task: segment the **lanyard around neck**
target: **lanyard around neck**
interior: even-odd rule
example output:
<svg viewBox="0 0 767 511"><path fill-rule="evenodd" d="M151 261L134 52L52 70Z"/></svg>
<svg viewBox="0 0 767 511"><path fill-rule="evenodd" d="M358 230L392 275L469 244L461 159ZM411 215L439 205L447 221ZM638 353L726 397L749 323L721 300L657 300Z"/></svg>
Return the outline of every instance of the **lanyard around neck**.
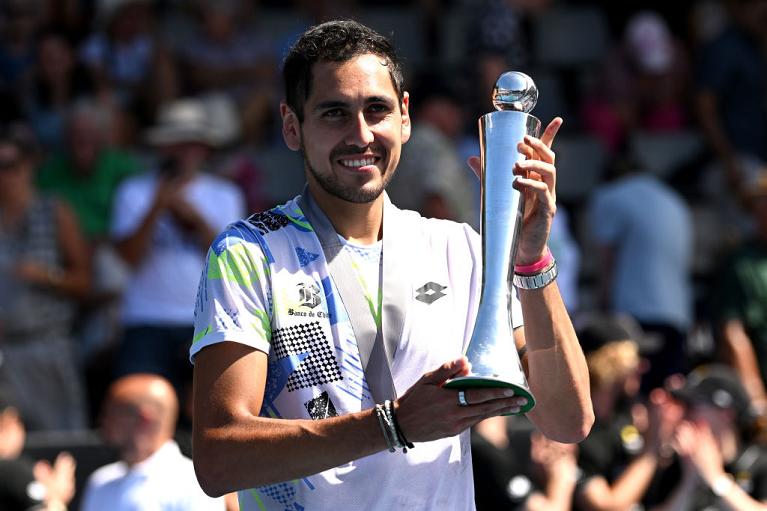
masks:
<svg viewBox="0 0 767 511"><path fill-rule="evenodd" d="M392 269L407 262L400 255L403 247L394 225L394 218L387 218L396 212L385 198L384 217L388 226L385 231L382 250L383 264L383 296L380 329L371 313L359 280L355 276L350 255L343 249L343 245L330 221L313 199L307 186L298 200L299 206L311 225L321 244L330 273L350 321L356 340L362 365L367 383L376 402L396 398L396 391L391 371L391 365L403 331L405 312L409 294L409 283Z"/></svg>

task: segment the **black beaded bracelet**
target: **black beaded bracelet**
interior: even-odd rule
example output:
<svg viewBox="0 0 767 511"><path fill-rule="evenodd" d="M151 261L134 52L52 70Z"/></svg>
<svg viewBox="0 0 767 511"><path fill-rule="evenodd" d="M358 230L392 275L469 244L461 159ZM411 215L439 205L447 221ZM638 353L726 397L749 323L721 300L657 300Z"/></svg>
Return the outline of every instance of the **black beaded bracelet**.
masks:
<svg viewBox="0 0 767 511"><path fill-rule="evenodd" d="M388 414L392 419L397 437L398 441L403 447L403 453L406 453L408 449L413 449L414 445L412 442L408 441L397 420L394 410L392 401L386 400L385 404Z"/></svg>

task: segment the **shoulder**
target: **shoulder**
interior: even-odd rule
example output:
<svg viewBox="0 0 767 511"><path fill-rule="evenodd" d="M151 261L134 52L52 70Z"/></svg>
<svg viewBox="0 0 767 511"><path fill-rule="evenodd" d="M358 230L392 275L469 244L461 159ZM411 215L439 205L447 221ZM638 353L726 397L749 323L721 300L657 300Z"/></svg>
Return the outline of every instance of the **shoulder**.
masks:
<svg viewBox="0 0 767 511"><path fill-rule="evenodd" d="M267 239L277 235L283 236L288 235L305 235L314 231L297 203L298 198L295 198L285 203L274 207L268 210L256 213L246 219L247 224L254 229L262 236Z"/></svg>
<svg viewBox="0 0 767 511"><path fill-rule="evenodd" d="M209 191L214 191L217 193L223 193L235 195L241 195L240 188L228 178L214 174L208 173L202 173L196 178L199 186Z"/></svg>
<svg viewBox="0 0 767 511"><path fill-rule="evenodd" d="M96 490L112 482L125 476L127 472L127 469L125 463L120 461L105 465L97 469L89 476L87 484L89 490Z"/></svg>
<svg viewBox="0 0 767 511"><path fill-rule="evenodd" d="M263 242L263 238L253 225L247 220L239 220L230 224L216 237L211 246L211 250L217 255L221 255L224 252L231 249L236 246L245 245L261 245Z"/></svg>
<svg viewBox="0 0 767 511"><path fill-rule="evenodd" d="M398 216L398 224L423 231L428 236L451 238L474 238L479 239L478 233L468 224L451 220L425 217L416 211L405 209L401 209L392 204L394 210Z"/></svg>

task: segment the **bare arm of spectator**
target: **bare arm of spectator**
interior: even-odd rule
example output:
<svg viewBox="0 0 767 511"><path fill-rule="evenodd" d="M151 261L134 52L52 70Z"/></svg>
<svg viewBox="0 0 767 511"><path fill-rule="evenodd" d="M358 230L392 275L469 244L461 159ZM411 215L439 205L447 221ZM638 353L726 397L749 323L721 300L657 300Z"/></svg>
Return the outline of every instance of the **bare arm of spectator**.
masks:
<svg viewBox="0 0 767 511"><path fill-rule="evenodd" d="M146 255L153 233L156 223L162 214L167 208L178 184L170 180L165 180L160 183L156 191L152 204L149 208L143 219L135 230L129 234L122 237L115 242L115 248L117 252L130 266L134 267L138 266Z"/></svg>
<svg viewBox="0 0 767 511"><path fill-rule="evenodd" d="M544 492L535 492L528 499L526 503L526 511L567 511L571 509L572 498L577 478L577 465L575 453L577 448L576 444L562 444L548 439L540 433L534 432L531 437L531 461L542 470L545 481L545 487Z"/></svg>
<svg viewBox="0 0 767 511"><path fill-rule="evenodd" d="M637 456L611 485L606 478L599 476L590 478L577 496L580 508L593 511L606 511L630 509L632 505L640 502L653 479L665 448L670 443L674 428L679 419L681 412L674 404L667 392L656 388L650 396L649 411L649 424L645 433L645 447L642 453Z"/></svg>
<svg viewBox="0 0 767 511"><path fill-rule="evenodd" d="M187 201L180 195L180 194L176 194L169 203L168 208L174 219L184 230L191 234L198 243L199 248L204 251L211 245L214 240L217 233L195 207Z"/></svg>
<svg viewBox="0 0 767 511"><path fill-rule="evenodd" d="M737 319L728 319L721 328L722 346L722 354L725 361L735 369L753 402L754 406L761 410L767 408L767 392L761 376L757 359L752 342L747 333L742 322Z"/></svg>
<svg viewBox="0 0 767 511"><path fill-rule="evenodd" d="M17 267L17 272L20 278L33 284L49 288L66 295L77 297L83 297L90 290L90 268L87 244L79 228L75 215L66 203L58 201L55 207L55 219L58 236L57 241L62 254L62 268L50 268L36 262L28 260L21 261Z"/></svg>
<svg viewBox="0 0 767 511"><path fill-rule="evenodd" d="M767 504L757 501L742 489L724 470L724 463L722 455L709 426L705 423L695 424L688 422L683 422L677 429L675 436L675 448L682 459L684 475L679 487L672 495L667 504L653 511L671 511L691 509L691 500L696 484L701 483L713 489L717 487L719 502L724 508L733 511L762 511L767 510Z"/></svg>

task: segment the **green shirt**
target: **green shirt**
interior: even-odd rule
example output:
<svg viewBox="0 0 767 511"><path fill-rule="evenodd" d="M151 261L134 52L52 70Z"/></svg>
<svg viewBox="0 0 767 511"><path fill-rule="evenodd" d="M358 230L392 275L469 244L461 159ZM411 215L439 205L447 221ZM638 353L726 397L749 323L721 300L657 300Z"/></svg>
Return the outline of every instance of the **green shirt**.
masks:
<svg viewBox="0 0 767 511"><path fill-rule="evenodd" d="M753 241L737 249L728 260L723 273L720 287L718 312L722 321L733 319L740 320L753 343L763 377L767 383L767 244Z"/></svg>
<svg viewBox="0 0 767 511"><path fill-rule="evenodd" d="M89 239L106 236L111 222L112 201L117 187L124 178L137 173L140 168L137 159L129 153L115 149L104 149L99 156L93 172L86 175L78 174L69 158L64 155L55 155L41 166L38 176L38 185L40 189L57 194L71 205L79 221L81 229Z"/></svg>

